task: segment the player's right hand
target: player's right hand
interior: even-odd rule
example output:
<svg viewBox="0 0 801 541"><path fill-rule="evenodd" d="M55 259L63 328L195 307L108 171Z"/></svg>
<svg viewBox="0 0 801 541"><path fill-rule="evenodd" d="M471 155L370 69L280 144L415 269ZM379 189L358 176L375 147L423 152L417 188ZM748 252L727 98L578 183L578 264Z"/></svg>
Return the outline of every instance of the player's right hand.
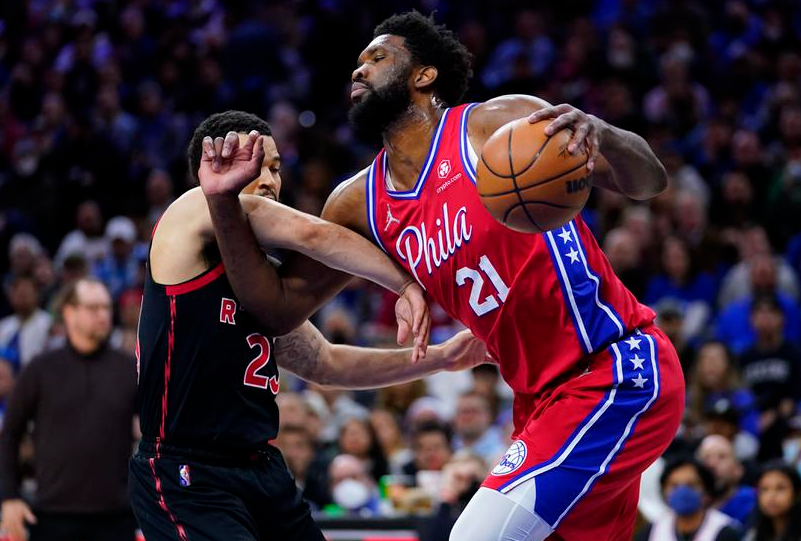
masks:
<svg viewBox="0 0 801 541"><path fill-rule="evenodd" d="M26 541L27 537L26 530L26 524L36 524L37 520L28 505L22 499L11 499L3 501L1 511L0 530L2 530L10 541Z"/></svg>
<svg viewBox="0 0 801 541"><path fill-rule="evenodd" d="M249 133L246 143L240 145L238 133L231 131L224 137L204 137L202 145L203 149L198 176L202 190L206 196L227 195L237 195L249 184L259 176L264 158L263 136L254 130Z"/></svg>
<svg viewBox="0 0 801 541"><path fill-rule="evenodd" d="M483 341L476 337L468 330L463 330L455 335L445 342L438 346L442 348L447 364L446 370L451 371L458 371L471 368L484 363L498 363L489 354Z"/></svg>

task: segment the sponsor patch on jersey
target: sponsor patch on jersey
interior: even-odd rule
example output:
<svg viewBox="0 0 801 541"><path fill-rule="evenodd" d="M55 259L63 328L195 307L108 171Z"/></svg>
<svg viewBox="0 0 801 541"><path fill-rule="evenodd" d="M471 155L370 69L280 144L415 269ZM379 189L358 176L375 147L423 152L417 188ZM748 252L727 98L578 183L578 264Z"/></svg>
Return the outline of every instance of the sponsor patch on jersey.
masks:
<svg viewBox="0 0 801 541"><path fill-rule="evenodd" d="M437 169L439 179L445 179L451 171L451 163L449 159L444 159L439 162Z"/></svg>
<svg viewBox="0 0 801 541"><path fill-rule="evenodd" d="M188 465L183 464L179 466L179 479L181 487L187 487L191 485L190 469Z"/></svg>
<svg viewBox="0 0 801 541"><path fill-rule="evenodd" d="M506 452L498 464L492 469L491 474L497 476L502 476L513 472L522 466L525 460L527 453L527 449L525 443L522 441L515 441Z"/></svg>

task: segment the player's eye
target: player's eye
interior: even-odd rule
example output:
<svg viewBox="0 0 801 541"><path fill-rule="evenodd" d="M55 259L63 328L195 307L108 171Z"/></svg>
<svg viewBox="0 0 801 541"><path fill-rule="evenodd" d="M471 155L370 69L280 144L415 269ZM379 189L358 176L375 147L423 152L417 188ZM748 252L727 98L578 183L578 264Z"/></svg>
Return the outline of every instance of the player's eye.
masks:
<svg viewBox="0 0 801 541"><path fill-rule="evenodd" d="M373 61L375 62L373 63L377 63L385 58L385 56L379 56L381 55L374 57Z"/></svg>

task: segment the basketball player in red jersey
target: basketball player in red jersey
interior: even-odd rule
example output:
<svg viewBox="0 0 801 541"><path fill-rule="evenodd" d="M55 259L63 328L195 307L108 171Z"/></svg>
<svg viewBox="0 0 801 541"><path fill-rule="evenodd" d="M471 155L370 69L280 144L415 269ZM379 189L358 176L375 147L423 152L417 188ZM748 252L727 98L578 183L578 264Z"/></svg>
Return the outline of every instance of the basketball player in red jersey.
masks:
<svg viewBox="0 0 801 541"><path fill-rule="evenodd" d="M383 148L369 167L338 187L328 200L322 217L362 233L403 265L444 309L484 340L491 355L498 360L503 377L515 392L513 443L453 527L452 541L629 540L634 526L640 475L666 448L678 430L684 399L683 377L674 347L653 323L655 315L623 286L580 216L553 232L527 235L503 227L484 209L475 188L475 166L485 141L499 128L514 119L553 120L546 133L569 127L573 133L568 152L588 151L593 184L644 201L666 188L666 172L643 139L566 104L553 106L533 96L504 95L483 103L459 105L471 73L469 54L448 30L416 12L391 17L376 27L373 40L361 54L353 75L351 120L362 133L382 137ZM236 256L238 263L229 276L237 294L248 297L247 284L259 261L242 257L250 248L238 202L231 196L209 198L224 259ZM312 299L342 287L347 279L303 258L286 262L280 272Z"/></svg>

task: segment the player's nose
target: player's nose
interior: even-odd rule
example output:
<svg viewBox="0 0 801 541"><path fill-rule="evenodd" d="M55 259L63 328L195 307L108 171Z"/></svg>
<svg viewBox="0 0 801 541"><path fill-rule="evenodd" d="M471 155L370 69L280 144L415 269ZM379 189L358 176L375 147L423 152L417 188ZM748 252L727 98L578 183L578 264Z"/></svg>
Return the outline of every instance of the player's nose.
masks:
<svg viewBox="0 0 801 541"><path fill-rule="evenodd" d="M352 82L362 81L366 79L367 75L367 64L363 64L357 68L352 72L352 76L351 78Z"/></svg>

